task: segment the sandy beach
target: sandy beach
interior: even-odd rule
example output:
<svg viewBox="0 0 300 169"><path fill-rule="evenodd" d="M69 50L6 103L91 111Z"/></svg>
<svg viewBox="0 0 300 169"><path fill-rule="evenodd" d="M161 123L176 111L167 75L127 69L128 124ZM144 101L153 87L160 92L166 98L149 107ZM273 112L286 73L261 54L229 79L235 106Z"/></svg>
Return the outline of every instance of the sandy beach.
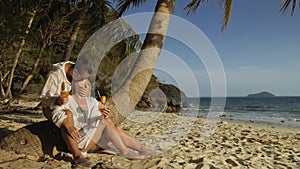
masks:
<svg viewBox="0 0 300 169"><path fill-rule="evenodd" d="M86 156L98 165L93 168L129 168L138 169L142 168L163 169L179 168L186 169L233 168L300 168L300 132L299 128L295 128L254 123L241 123L226 121L208 121L204 119L199 119L181 116L171 113L139 112L128 120L122 123L122 127L142 143L161 154L161 156L156 156L142 160L129 160L119 156L106 154L94 153L89 154ZM56 152L55 158L47 156L41 158L37 158L33 156L22 154L18 154L4 150L0 150L0 168L23 168L27 169L31 168L71 168L71 154ZM8 134L28 124L45 120L40 110L23 113L19 110L18 113L12 114L2 110L0 114L0 137L2 138ZM26 108L34 107L38 102L22 103L22 100L19 104Z"/></svg>

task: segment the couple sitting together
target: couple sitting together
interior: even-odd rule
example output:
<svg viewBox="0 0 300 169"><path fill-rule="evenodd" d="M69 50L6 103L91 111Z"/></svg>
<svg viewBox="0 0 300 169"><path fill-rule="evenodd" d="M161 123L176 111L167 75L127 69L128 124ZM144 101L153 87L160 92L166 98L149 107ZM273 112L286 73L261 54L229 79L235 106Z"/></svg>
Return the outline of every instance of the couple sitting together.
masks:
<svg viewBox="0 0 300 169"><path fill-rule="evenodd" d="M47 119L51 120L55 125L61 129L61 134L67 145L69 150L73 154L74 163L83 166L90 167L95 165L84 157L85 152L100 149L118 150L121 156L131 159L141 159L155 154L153 151L143 146L132 137L119 127L114 125L109 118L106 118L110 111L109 107L103 108L102 102L98 102L95 98L91 97L91 85L88 79L91 73L91 68L86 60L77 61L76 65L72 62L63 62L54 65L48 76L41 94L42 102L43 112ZM67 92L71 92L72 88L72 94L68 95L62 94L62 87L62 83Z"/></svg>

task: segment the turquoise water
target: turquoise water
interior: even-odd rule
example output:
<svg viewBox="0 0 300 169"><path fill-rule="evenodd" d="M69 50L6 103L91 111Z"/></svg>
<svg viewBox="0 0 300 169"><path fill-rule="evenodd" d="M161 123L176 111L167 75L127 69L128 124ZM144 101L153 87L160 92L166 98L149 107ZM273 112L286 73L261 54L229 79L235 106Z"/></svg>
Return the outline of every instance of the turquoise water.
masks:
<svg viewBox="0 0 300 169"><path fill-rule="evenodd" d="M223 99L225 102L225 106L219 116L221 119L228 120L235 120L255 122L259 122L275 124L290 126L295 126L300 127L300 97L283 97L261 98L237 97L230 97ZM192 109L198 112L198 117L206 118L210 110L216 107L221 110L223 106L222 102L211 104L212 98L186 98L181 100L186 105L190 107L185 109ZM219 98L220 101L223 100ZM218 98L215 99L218 100Z"/></svg>

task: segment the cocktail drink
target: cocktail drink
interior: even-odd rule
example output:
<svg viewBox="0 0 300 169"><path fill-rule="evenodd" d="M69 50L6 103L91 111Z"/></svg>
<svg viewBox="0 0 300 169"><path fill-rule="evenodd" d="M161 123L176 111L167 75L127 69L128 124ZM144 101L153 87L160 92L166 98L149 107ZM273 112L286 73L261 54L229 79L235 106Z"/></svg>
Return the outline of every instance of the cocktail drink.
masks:
<svg viewBox="0 0 300 169"><path fill-rule="evenodd" d="M104 110L107 106L107 100L106 96L101 96L101 102L104 106ZM104 115L104 119L105 118L108 116Z"/></svg>
<svg viewBox="0 0 300 169"><path fill-rule="evenodd" d="M65 98L69 96L69 92L67 90L66 92L66 87L64 82L62 82L61 89L61 95L64 99Z"/></svg>
<svg viewBox="0 0 300 169"><path fill-rule="evenodd" d="M104 105L106 105L106 96L102 96L101 99L101 103Z"/></svg>

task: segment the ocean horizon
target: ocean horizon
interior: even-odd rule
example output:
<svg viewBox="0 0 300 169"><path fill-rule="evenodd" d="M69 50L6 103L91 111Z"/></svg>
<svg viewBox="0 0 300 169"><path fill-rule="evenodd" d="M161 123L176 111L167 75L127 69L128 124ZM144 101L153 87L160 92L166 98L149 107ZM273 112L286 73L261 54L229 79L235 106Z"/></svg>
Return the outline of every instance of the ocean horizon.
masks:
<svg viewBox="0 0 300 169"><path fill-rule="evenodd" d="M227 97L226 98L220 97L200 97L180 98L184 106L183 111L192 111L197 114L197 117L202 118L206 118L208 114L211 110L215 110L220 111L219 114L221 120L229 120L251 122L257 122L278 125L290 126L295 127L300 127L300 96L287 96L265 97L244 97Z"/></svg>

